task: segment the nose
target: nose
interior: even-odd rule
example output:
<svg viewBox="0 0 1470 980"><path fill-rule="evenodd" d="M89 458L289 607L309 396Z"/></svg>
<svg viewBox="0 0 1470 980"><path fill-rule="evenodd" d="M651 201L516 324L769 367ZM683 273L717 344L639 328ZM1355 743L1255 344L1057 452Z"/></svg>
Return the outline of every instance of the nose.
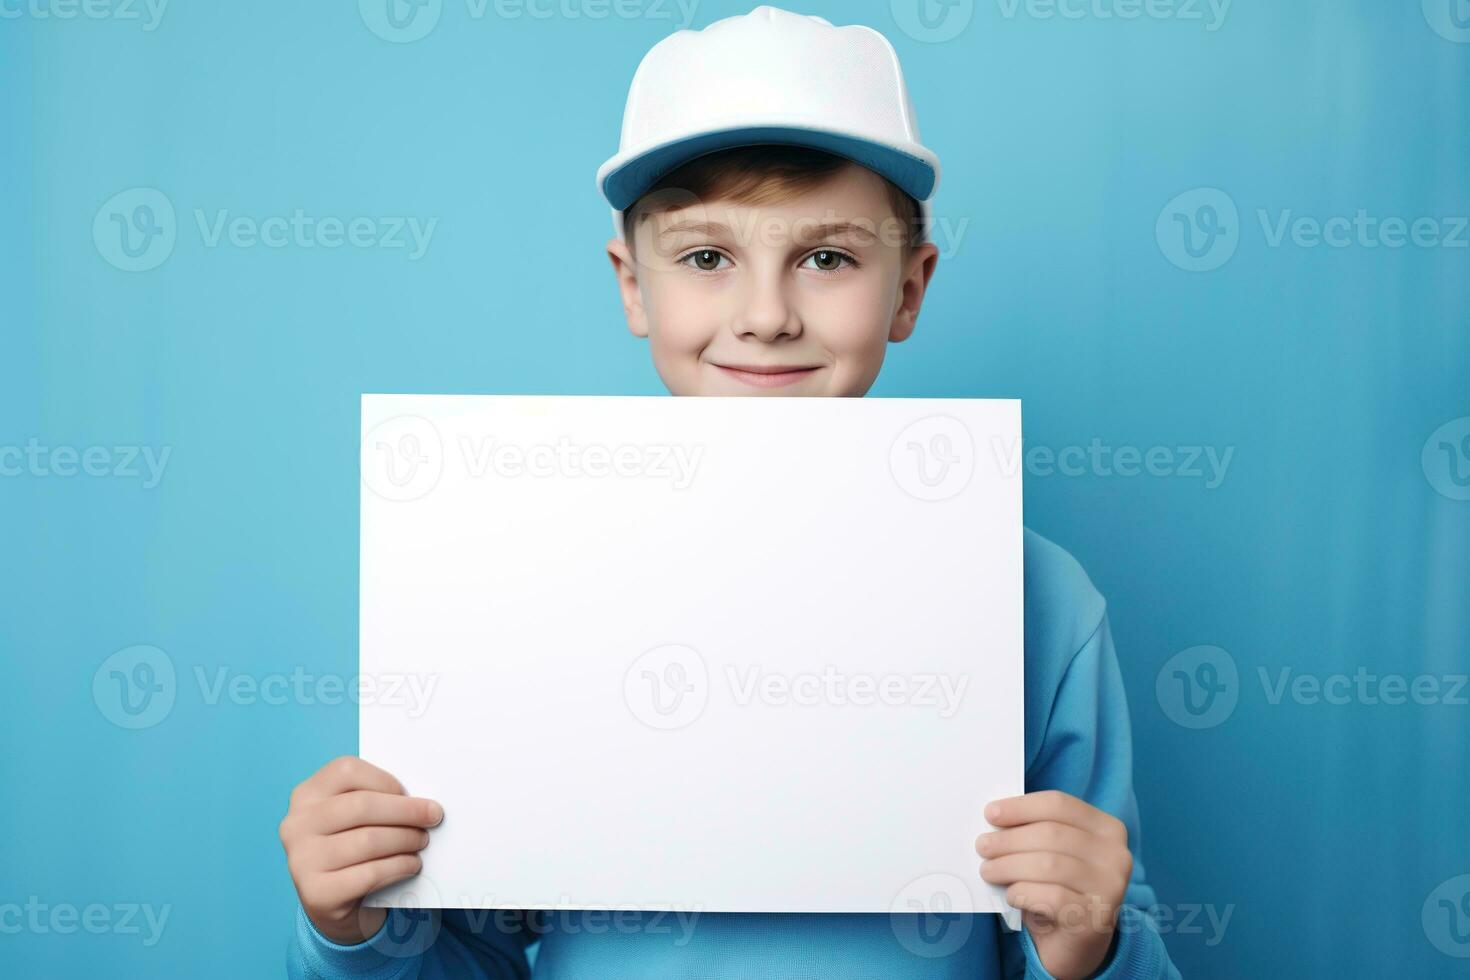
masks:
<svg viewBox="0 0 1470 980"><path fill-rule="evenodd" d="M734 331L740 338L771 342L799 337L802 331L800 320L787 295L779 273L753 277L733 324Z"/></svg>

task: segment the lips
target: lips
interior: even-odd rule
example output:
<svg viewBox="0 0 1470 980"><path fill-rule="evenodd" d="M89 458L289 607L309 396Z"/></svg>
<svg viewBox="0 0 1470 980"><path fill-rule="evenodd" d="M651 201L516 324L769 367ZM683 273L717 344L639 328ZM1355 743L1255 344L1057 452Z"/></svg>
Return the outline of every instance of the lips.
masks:
<svg viewBox="0 0 1470 980"><path fill-rule="evenodd" d="M717 368L728 376L754 387L778 387L794 383L814 373L820 368L813 366L751 365L733 365L715 364Z"/></svg>

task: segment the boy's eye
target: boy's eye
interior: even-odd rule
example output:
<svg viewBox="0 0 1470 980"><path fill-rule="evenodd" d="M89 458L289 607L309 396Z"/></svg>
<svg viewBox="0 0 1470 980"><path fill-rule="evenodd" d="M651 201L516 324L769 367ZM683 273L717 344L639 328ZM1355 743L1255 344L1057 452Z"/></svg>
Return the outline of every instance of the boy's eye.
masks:
<svg viewBox="0 0 1470 980"><path fill-rule="evenodd" d="M695 269L706 272L717 271L720 261L725 258L723 254L713 249L701 249L690 253L679 260L683 264L692 264Z"/></svg>
<svg viewBox="0 0 1470 980"><path fill-rule="evenodd" d="M838 272L846 264L855 267L859 264L855 258L842 252L831 249L822 249L810 254L802 264L815 263L812 267L821 272ZM693 251L680 258L678 262L704 272L718 271L721 267L720 263L729 259L721 252L711 247Z"/></svg>
<svg viewBox="0 0 1470 980"><path fill-rule="evenodd" d="M809 256L807 261L815 261L818 271L829 272L839 271L844 262L856 266L856 262L852 257L834 250L824 249L813 253Z"/></svg>

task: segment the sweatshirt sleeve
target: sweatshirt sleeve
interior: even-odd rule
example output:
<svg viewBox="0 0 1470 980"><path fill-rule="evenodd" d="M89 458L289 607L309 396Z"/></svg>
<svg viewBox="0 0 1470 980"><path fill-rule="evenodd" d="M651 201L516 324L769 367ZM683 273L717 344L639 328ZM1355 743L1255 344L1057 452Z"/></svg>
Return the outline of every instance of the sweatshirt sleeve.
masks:
<svg viewBox="0 0 1470 980"><path fill-rule="evenodd" d="M465 980L527 980L531 972L525 950L535 936L526 926L524 913L511 910L417 910L391 909L378 933L358 945L344 946L327 939L316 929L298 902L295 931L287 951L287 974L290 980Z"/></svg>
<svg viewBox="0 0 1470 980"><path fill-rule="evenodd" d="M1069 793L1124 821L1134 864L1110 953L1092 980L1179 980L1151 914L1157 900L1141 859L1139 811L1133 787L1131 727L1125 692L1103 600L1074 558L1043 539L1028 541L1026 704L1027 753L1026 792L1054 789ZM1002 951L1006 977L1050 980L1027 930L1002 933Z"/></svg>

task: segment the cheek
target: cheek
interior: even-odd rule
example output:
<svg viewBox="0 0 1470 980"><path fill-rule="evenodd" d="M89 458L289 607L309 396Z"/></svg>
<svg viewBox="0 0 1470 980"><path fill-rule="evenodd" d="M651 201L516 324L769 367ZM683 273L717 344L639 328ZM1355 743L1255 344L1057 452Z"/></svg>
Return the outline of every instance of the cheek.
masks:
<svg viewBox="0 0 1470 980"><path fill-rule="evenodd" d="M840 358L869 359L876 353L880 358L886 346L891 318L888 314L890 298L881 280L854 283L848 288L814 296L810 307L813 312L806 320L809 328L829 351Z"/></svg>
<svg viewBox="0 0 1470 980"><path fill-rule="evenodd" d="M673 350L685 349L697 342L699 335L708 332L709 304L700 302L697 292L674 276L661 274L650 277L644 289L644 304L655 346Z"/></svg>
<svg viewBox="0 0 1470 980"><path fill-rule="evenodd" d="M813 308L822 310L820 316L809 323L819 342L832 356L835 366L828 394L850 397L863 395L868 391L879 373L886 354L891 317L889 311L896 298L883 280L861 283L861 288L850 288L826 297Z"/></svg>
<svg viewBox="0 0 1470 980"><path fill-rule="evenodd" d="M718 319L714 306L707 295L669 278L654 277L644 291L644 304L649 326L649 345L655 368L673 393L680 394L698 377L700 355L706 349L718 330Z"/></svg>

